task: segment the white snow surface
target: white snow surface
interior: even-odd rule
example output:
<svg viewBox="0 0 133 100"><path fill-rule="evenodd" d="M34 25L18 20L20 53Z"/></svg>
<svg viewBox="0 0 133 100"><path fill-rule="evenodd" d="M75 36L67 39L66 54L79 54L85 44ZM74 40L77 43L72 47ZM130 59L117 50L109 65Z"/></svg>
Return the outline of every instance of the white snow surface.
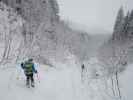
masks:
<svg viewBox="0 0 133 100"><path fill-rule="evenodd" d="M120 75L120 87L122 92L123 100L133 100L133 86L132 88L133 82L133 66L132 68L133 65L129 65L131 66L128 66L127 70L123 73Z"/></svg>
<svg viewBox="0 0 133 100"><path fill-rule="evenodd" d="M2 69L0 72L1 81L0 84L0 96L1 100L40 100L86 100L84 94L84 93L81 86L80 77L78 70L77 70L70 68L62 68L64 69L58 68L49 68L48 66L44 65L38 67L39 75L39 81L36 75L35 76L36 85L35 88L27 88L25 85L25 77L22 70L19 68L14 68ZM74 74L73 72L74 70Z"/></svg>
<svg viewBox="0 0 133 100"><path fill-rule="evenodd" d="M73 66L62 64L55 65L60 67L50 67L46 65L38 65L37 70L38 68L38 72L39 78L35 75L35 88L27 88L25 85L25 76L22 70L19 65L15 64L16 67L11 67L3 69L0 69L0 80L1 78L0 87L0 96L1 100L119 100L118 98L114 98L109 95L110 94L109 87L107 87L106 79L104 78L99 78L101 79L95 78L88 78L88 81L83 83L81 80L81 73L77 66ZM132 76L132 71L133 69L130 67L128 67L128 71L127 69L124 73L123 72L120 78L120 88L122 92L122 100L132 100L132 94L133 88L131 88L132 86L133 81Z"/></svg>

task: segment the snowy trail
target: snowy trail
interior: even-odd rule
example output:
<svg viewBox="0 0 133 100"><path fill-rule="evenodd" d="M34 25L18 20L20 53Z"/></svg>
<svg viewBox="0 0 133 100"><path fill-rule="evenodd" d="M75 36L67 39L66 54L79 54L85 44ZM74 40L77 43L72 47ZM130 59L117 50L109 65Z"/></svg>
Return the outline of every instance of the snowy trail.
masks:
<svg viewBox="0 0 133 100"><path fill-rule="evenodd" d="M107 90L111 87L107 87L105 81L106 83L106 78L104 82L104 79L92 79L88 80L87 84L83 84L81 81L81 75L79 70L75 67L67 67L51 68L44 65L39 67L39 74L40 84L39 82L36 76L35 75L36 87L34 88L27 88L25 85L25 77L22 71L19 70L15 68L8 68L4 70L1 69L0 72L0 80L1 78L0 87L0 99L3 100L118 100L114 98L113 98L108 95L109 91ZM129 85L132 86L133 81L131 81L133 73L132 75L132 72L133 68L131 67L129 67L121 76L120 81L121 79L121 88L124 98L123 100L132 100L132 88L129 87ZM19 76L19 79L17 79L17 76ZM130 84L126 82L130 81Z"/></svg>
<svg viewBox="0 0 133 100"><path fill-rule="evenodd" d="M122 92L123 100L133 100L133 86L132 88L133 84L133 66L132 68L133 65L133 64L127 67L127 69L125 70L126 71L122 73L120 77L120 88Z"/></svg>
<svg viewBox="0 0 133 100"><path fill-rule="evenodd" d="M40 74L40 82L41 80L40 84L35 76L36 82L36 87L34 88L26 88L25 84L24 75L21 73L19 73L19 80L16 79L16 77L18 73L14 68L10 69L2 70L0 73L0 77L1 81L0 86L0 96L1 100L39 100L88 100L85 98L88 98L86 92L83 88L81 84L79 71L74 69L69 68L61 70L52 68L48 69L42 66L39 70Z"/></svg>

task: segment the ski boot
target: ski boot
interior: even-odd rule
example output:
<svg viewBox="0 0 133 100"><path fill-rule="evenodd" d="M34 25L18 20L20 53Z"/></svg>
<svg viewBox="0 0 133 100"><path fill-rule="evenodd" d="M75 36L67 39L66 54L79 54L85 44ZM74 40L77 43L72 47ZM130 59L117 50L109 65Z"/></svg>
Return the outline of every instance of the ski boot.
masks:
<svg viewBox="0 0 133 100"><path fill-rule="evenodd" d="M26 81L26 87L29 88L30 88L30 85L29 81Z"/></svg>
<svg viewBox="0 0 133 100"><path fill-rule="evenodd" d="M31 87L35 87L35 86L34 82L31 82Z"/></svg>

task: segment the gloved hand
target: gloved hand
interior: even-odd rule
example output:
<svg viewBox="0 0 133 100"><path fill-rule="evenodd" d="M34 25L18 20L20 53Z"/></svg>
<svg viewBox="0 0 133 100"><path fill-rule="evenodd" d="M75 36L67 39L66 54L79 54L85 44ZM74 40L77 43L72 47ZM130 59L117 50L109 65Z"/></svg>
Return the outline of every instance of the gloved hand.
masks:
<svg viewBox="0 0 133 100"><path fill-rule="evenodd" d="M36 73L38 73L36 69L35 72Z"/></svg>
<svg viewBox="0 0 133 100"><path fill-rule="evenodd" d="M21 68L24 69L24 63L22 62L21 64Z"/></svg>

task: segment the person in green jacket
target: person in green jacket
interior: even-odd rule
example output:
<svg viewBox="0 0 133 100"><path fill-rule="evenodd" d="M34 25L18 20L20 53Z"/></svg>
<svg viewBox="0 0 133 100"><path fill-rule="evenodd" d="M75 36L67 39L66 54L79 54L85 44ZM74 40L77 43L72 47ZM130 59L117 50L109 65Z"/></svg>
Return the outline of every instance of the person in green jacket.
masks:
<svg viewBox="0 0 133 100"><path fill-rule="evenodd" d="M35 69L35 65L32 58L31 58L26 61L21 63L21 66L24 71L26 78L26 84L29 88L30 86L30 82L31 84L31 86L34 87L35 86L34 83L34 73L37 73L37 70Z"/></svg>

